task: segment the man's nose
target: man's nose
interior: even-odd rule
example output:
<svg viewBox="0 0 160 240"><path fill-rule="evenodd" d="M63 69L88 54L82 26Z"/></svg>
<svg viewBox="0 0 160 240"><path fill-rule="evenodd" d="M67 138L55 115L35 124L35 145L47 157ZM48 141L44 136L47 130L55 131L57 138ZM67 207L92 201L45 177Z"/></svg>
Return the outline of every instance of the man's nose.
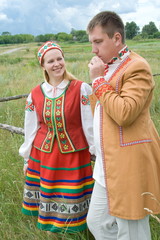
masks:
<svg viewBox="0 0 160 240"><path fill-rule="evenodd" d="M97 54L98 53L98 49L94 46L92 44L92 53Z"/></svg>

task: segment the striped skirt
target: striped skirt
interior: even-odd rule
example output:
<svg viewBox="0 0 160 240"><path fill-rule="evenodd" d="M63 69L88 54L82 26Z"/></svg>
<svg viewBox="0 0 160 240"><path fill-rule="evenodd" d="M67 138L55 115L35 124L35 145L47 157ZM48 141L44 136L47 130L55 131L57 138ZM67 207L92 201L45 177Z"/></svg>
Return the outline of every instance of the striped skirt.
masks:
<svg viewBox="0 0 160 240"><path fill-rule="evenodd" d="M24 190L24 199L22 208L22 212L27 215L38 216L38 221L37 225L40 229L53 232L65 231L70 232L81 231L86 229L86 217L88 210L89 204L94 182L92 176L92 169L90 161L90 155L87 149L72 153L63 154L59 152L57 141L55 141L52 153L45 153L33 147L31 153L28 166Z"/></svg>

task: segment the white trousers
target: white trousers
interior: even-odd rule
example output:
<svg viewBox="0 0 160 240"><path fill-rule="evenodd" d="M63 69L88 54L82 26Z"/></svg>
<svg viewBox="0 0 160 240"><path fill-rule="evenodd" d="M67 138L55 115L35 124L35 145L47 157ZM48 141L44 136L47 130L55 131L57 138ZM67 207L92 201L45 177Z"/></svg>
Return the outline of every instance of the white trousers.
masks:
<svg viewBox="0 0 160 240"><path fill-rule="evenodd" d="M96 182L95 183L92 195L89 209L87 219L87 224L90 231L92 233L96 240L151 240L151 236L149 222L149 216L145 217L144 219L136 220L127 220L112 216L108 214L107 197L105 188Z"/></svg>

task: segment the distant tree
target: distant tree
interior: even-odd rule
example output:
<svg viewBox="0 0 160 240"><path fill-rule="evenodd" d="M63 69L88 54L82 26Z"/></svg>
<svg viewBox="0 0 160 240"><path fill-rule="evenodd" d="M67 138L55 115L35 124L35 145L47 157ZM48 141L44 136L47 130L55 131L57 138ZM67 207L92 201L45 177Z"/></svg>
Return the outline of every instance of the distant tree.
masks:
<svg viewBox="0 0 160 240"><path fill-rule="evenodd" d="M77 30L73 29L72 28L71 33L73 37L74 42L75 41L84 42L88 42L88 36L85 30Z"/></svg>
<svg viewBox="0 0 160 240"><path fill-rule="evenodd" d="M131 39L135 37L135 36L139 34L140 29L133 20L132 22L129 23L129 22L126 23L125 28L126 37L127 39Z"/></svg>
<svg viewBox="0 0 160 240"><path fill-rule="evenodd" d="M7 44L22 43L26 43L33 42L34 40L34 36L30 34L17 34L15 35L4 35L0 36L0 44Z"/></svg>
<svg viewBox="0 0 160 240"><path fill-rule="evenodd" d="M21 34L22 36L23 42L26 43L33 42L34 40L34 36L31 34Z"/></svg>
<svg viewBox="0 0 160 240"><path fill-rule="evenodd" d="M30 34L15 34L17 35L13 35L12 38L12 43L27 43L35 41L34 40L34 36Z"/></svg>
<svg viewBox="0 0 160 240"><path fill-rule="evenodd" d="M160 32L159 31L155 33L154 34L154 38L156 38L160 39Z"/></svg>
<svg viewBox="0 0 160 240"><path fill-rule="evenodd" d="M156 34L154 33L158 32L158 30L154 22L149 22L149 24L144 26L142 29L142 35L149 35L147 36L151 35Z"/></svg>
<svg viewBox="0 0 160 240"><path fill-rule="evenodd" d="M7 35L11 35L11 33L7 31L6 32L2 32L1 36L2 34L2 36Z"/></svg>
<svg viewBox="0 0 160 240"><path fill-rule="evenodd" d="M55 40L55 34L46 34L44 35L38 35L35 37L35 41L38 42L45 42L51 40Z"/></svg>
<svg viewBox="0 0 160 240"><path fill-rule="evenodd" d="M42 35L37 35L35 38L35 42L45 42L45 36L41 34Z"/></svg>
<svg viewBox="0 0 160 240"><path fill-rule="evenodd" d="M13 35L13 43L23 43L23 38L22 34L15 34L17 35Z"/></svg>
<svg viewBox="0 0 160 240"><path fill-rule="evenodd" d="M78 30L72 29L71 32L72 35L74 40L77 41L83 42L87 42L88 41L88 37L85 30Z"/></svg>
<svg viewBox="0 0 160 240"><path fill-rule="evenodd" d="M46 38L45 41L48 41L53 40L51 41L55 40L55 34L45 34L44 37Z"/></svg>
<svg viewBox="0 0 160 240"><path fill-rule="evenodd" d="M12 36L8 35L1 35L0 38L0 44L8 44L12 43L13 39Z"/></svg>
<svg viewBox="0 0 160 240"><path fill-rule="evenodd" d="M72 36L75 36L76 34L76 30L73 28L72 27L70 34L72 34Z"/></svg>
<svg viewBox="0 0 160 240"><path fill-rule="evenodd" d="M83 35L81 39L80 38L79 42L88 42L89 41L87 33L86 35Z"/></svg>
<svg viewBox="0 0 160 240"><path fill-rule="evenodd" d="M55 35L55 39L58 41L69 41L73 39L73 36L70 34L68 34L64 32L60 32Z"/></svg>

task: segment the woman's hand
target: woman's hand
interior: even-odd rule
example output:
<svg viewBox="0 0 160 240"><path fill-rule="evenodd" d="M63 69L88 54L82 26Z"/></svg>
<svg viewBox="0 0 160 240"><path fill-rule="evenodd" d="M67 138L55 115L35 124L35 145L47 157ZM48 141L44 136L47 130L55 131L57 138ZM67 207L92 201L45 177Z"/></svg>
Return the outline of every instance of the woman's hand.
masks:
<svg viewBox="0 0 160 240"><path fill-rule="evenodd" d="M26 176L28 167L28 164L25 164L23 168L24 176Z"/></svg>
<svg viewBox="0 0 160 240"><path fill-rule="evenodd" d="M95 155L91 155L91 158L90 158L92 162L95 162L96 158L96 156Z"/></svg>

